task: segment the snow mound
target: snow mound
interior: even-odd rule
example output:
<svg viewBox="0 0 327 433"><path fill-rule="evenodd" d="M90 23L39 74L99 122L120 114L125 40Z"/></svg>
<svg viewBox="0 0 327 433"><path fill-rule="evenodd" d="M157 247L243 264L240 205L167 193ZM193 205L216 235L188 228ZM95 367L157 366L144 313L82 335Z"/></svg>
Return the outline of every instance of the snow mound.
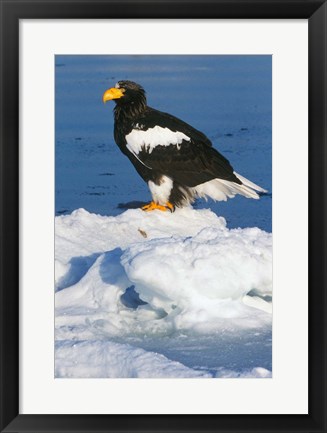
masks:
<svg viewBox="0 0 327 433"><path fill-rule="evenodd" d="M78 342L66 341L57 342L56 349L56 377L77 378L98 378L96 377L108 378L176 378L180 377L185 378L212 377L208 373L191 369L178 362L169 360L165 356L133 347L127 344L120 344L112 342L90 341L82 341Z"/></svg>
<svg viewBox="0 0 327 433"><path fill-rule="evenodd" d="M167 313L184 313L190 311L195 312L193 319L199 321L205 321L212 317L218 317L231 318L239 315L240 311L232 301L239 300L252 290L264 295L271 294L272 283L271 272L271 236L258 229L228 230L224 227L202 229L198 234L192 237L173 237L162 239L155 239L145 243L134 244L127 249L123 255L121 260L128 278L134 285L142 300L148 302L153 308L162 309Z"/></svg>
<svg viewBox="0 0 327 433"><path fill-rule="evenodd" d="M272 376L271 371L261 367L255 367L257 368L249 369L240 372L226 369L222 368L217 371L215 375L215 377L220 378L271 378Z"/></svg>
<svg viewBox="0 0 327 433"><path fill-rule="evenodd" d="M64 349L68 360L77 352L67 341L83 342L80 347L81 357L77 357L79 364L92 346L100 361L110 355L111 360L107 366L96 365L95 371L103 377L126 377L123 370L113 371L116 357L129 358L133 366L139 358L139 349L129 347L120 348L109 343L108 339L129 338L140 347L140 338L159 338L186 331L189 335L221 333L227 331L271 328L272 270L272 235L257 228L237 229L229 230L224 219L209 210L196 210L184 207L171 214L158 211L147 213L140 210L129 210L116 217L108 217L92 214L80 208L69 215L56 217L56 340L67 342L57 348L57 374L75 377L74 367L68 368L60 354ZM181 377L171 362L165 358L176 377ZM76 368L76 374L83 374L83 368ZM146 374L144 370L137 369L136 374ZM256 375L251 369L245 374ZM128 374L134 374L130 369Z"/></svg>
<svg viewBox="0 0 327 433"><path fill-rule="evenodd" d="M226 226L225 219L217 216L209 210L194 210L190 208L177 209L174 213L157 211L149 212L144 212L139 209L131 209L115 217L92 214L83 209L77 209L70 214L56 217L56 252L57 260L61 263L67 263L73 256L87 256L95 252L104 252L119 247L123 249L133 243L155 238L176 236L192 236L196 234L203 228L209 226L222 228ZM55 276L60 277L61 273Z"/></svg>

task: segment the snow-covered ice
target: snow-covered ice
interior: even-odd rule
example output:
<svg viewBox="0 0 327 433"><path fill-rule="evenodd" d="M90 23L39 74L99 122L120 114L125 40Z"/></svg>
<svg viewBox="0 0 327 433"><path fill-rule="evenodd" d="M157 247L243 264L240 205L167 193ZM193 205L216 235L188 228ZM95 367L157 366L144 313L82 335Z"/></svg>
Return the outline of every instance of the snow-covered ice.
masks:
<svg viewBox="0 0 327 433"><path fill-rule="evenodd" d="M257 228L228 229L225 219L207 209L199 210L184 208L173 213L156 211L147 213L135 208L114 217L99 216L80 208L69 215L56 217L56 280L55 284L56 338L55 377L271 377L272 243L272 235Z"/></svg>
<svg viewBox="0 0 327 433"><path fill-rule="evenodd" d="M190 377L188 378L205 377L211 377L208 373L191 369L178 362L169 360L165 356L138 348L133 347L127 344L121 344L108 341L91 341L78 342L70 341L63 341L57 342L56 353L56 377L75 377L79 378L106 377L135 378L153 378Z"/></svg>

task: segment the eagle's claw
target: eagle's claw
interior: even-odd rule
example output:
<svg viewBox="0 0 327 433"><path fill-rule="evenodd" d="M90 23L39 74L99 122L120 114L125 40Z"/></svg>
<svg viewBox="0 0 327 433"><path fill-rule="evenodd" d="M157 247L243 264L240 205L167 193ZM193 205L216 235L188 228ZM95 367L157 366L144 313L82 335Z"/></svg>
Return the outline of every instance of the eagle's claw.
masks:
<svg viewBox="0 0 327 433"><path fill-rule="evenodd" d="M152 202L146 205L141 208L144 211L151 211L156 210L165 211L169 210L170 212L174 212L175 208L175 206L169 202L167 202L165 206L158 204L152 201Z"/></svg>

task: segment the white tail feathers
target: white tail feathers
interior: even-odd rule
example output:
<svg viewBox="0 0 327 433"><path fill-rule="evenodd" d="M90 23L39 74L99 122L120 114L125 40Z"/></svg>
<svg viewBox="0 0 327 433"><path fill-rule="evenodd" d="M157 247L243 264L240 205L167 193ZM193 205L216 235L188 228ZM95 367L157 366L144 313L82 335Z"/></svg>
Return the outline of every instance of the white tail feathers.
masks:
<svg viewBox="0 0 327 433"><path fill-rule="evenodd" d="M196 197L202 197L206 198L209 197L217 201L225 201L229 198L231 198L238 194L242 195L248 198L259 199L257 192L263 193L267 192L267 191L240 175L234 172L235 176L243 183L241 184L217 178L199 185L193 188L195 198Z"/></svg>
<svg viewBox="0 0 327 433"><path fill-rule="evenodd" d="M246 186L256 191L263 193L267 193L268 191L264 189L252 182L247 179L239 174L235 172L234 171L234 175Z"/></svg>

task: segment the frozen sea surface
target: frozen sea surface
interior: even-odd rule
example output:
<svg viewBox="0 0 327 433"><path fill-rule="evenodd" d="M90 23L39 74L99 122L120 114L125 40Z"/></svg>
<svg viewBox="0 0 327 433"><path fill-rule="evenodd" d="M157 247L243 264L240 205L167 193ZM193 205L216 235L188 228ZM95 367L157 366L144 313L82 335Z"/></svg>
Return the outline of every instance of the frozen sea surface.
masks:
<svg viewBox="0 0 327 433"><path fill-rule="evenodd" d="M266 378L272 375L272 353L271 310L272 306L271 165L271 56L56 56L56 272L55 298L56 318L55 377L247 377ZM151 199L148 188L113 141L113 104L102 105L102 93L121 79L130 79L143 85L147 92L149 105L177 116L205 133L212 141L214 146L229 159L236 171L269 191L260 201L239 197L223 202L198 200L192 209L177 210L174 214L158 212L146 213L134 208Z"/></svg>
<svg viewBox="0 0 327 433"><path fill-rule="evenodd" d="M229 227L257 227L271 232L271 205L272 199L271 168L271 56L130 56L56 56L56 215L67 214L78 208L103 215L118 215L126 209L151 200L148 188L129 161L118 149L113 138L113 121L112 110L114 103L102 104L102 93L121 79L128 79L138 82L146 89L149 105L163 111L169 112L189 123L206 134L221 153L229 159L236 171L269 191L268 195L257 201L238 196L226 202L218 202L199 200L195 205L196 209L209 208L226 219Z"/></svg>

